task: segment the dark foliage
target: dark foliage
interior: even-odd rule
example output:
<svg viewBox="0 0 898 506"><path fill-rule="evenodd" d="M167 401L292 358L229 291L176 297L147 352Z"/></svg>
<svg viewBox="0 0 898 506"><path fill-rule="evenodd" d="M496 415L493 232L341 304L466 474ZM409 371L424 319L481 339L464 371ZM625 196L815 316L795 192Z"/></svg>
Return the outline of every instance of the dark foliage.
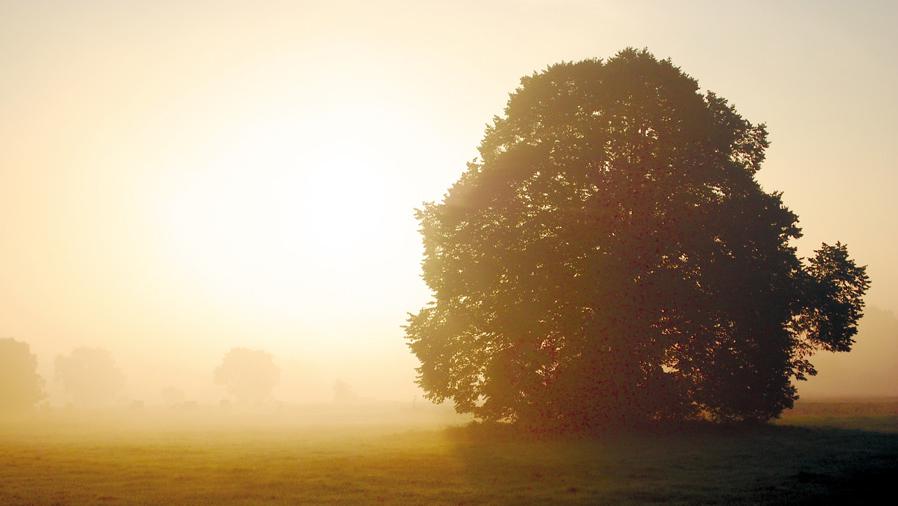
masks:
<svg viewBox="0 0 898 506"><path fill-rule="evenodd" d="M850 351L869 281L864 268L854 265L843 244L823 245L809 261L799 259L790 241L801 236L797 216L783 204L780 193L766 193L755 179L768 145L765 125L752 125L715 93L700 94L697 82L666 60L659 61L645 51L626 50L611 59L558 64L523 79L508 101L504 116L494 118L479 148L480 154L440 203L429 203L417 212L425 247L423 275L435 299L409 320L406 330L409 345L420 360L419 382L433 401L453 400L457 409L487 420L511 420L544 427L580 428L705 417L720 421L766 420L777 415L797 398L792 380L816 374L808 358L814 350Z"/></svg>

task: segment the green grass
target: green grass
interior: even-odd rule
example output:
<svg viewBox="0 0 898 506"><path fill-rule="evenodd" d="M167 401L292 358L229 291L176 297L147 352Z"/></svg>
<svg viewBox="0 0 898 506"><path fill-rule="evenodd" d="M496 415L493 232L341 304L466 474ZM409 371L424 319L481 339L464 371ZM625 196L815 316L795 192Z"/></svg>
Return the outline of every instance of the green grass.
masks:
<svg viewBox="0 0 898 506"><path fill-rule="evenodd" d="M664 433L618 434L595 438L556 438L548 440L523 440L500 428L479 426L465 428L398 430L389 427L293 428L196 427L98 432L61 429L58 423L0 430L0 504L347 504L370 503L405 504L518 504L737 503L820 502L825 499L855 502L879 490L887 491L898 477L898 414L893 410L836 414L797 411L776 424L753 428L694 428Z"/></svg>

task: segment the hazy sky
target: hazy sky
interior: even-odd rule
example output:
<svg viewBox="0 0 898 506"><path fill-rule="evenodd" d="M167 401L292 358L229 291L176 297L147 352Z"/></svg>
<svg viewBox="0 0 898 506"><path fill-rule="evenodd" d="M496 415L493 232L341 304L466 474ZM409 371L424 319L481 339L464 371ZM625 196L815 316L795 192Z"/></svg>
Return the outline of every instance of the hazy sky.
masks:
<svg viewBox="0 0 898 506"><path fill-rule="evenodd" d="M611 2L545 1L360 2L0 1L0 331L0 335L29 341L49 379L54 356L81 344L109 348L132 380L133 396L149 398L167 384L181 385L191 396L220 396L211 382L212 369L227 349L240 345L271 350L285 370L281 398L327 398L334 378L345 378L365 397L411 399L415 361L405 348L400 324L430 296L419 276L420 244L412 208L440 197L473 157L485 124L500 111L520 77L558 61L610 56L626 46L646 47L660 57L669 57L707 88L727 98L751 121L768 123L772 145L760 178L766 189L784 191L785 202L800 216L805 235L798 245L804 255L823 241L844 241L873 278L868 303L888 311L898 311L898 197L898 93L898 2Z"/></svg>

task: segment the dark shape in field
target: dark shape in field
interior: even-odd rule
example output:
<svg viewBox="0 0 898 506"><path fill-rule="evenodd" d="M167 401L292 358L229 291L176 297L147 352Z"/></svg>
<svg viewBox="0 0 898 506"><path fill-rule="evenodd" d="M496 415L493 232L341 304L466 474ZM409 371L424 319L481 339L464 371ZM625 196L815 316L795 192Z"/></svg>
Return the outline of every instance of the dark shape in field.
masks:
<svg viewBox="0 0 898 506"><path fill-rule="evenodd" d="M237 347L226 353L221 364L214 372L215 383L224 386L237 402L244 403L256 403L268 400L274 387L280 379L280 370L274 362L271 354L261 350L254 350Z"/></svg>
<svg viewBox="0 0 898 506"><path fill-rule="evenodd" d="M124 386L124 376L116 365L114 360L108 351L103 349L82 347L74 350L68 355L57 357L55 364L55 378L62 383L66 393L76 405L92 407L106 406L112 404Z"/></svg>
<svg viewBox="0 0 898 506"><path fill-rule="evenodd" d="M466 464L472 488L486 494L495 494L498 487L508 487L529 480L528 496L508 503L537 503L536 497L567 495L578 504L875 504L891 494L898 471L898 428L895 415L866 418L834 417L824 412L797 425L725 425L700 422L657 427L660 430L610 431L599 437L547 437L534 439L507 424L479 424L446 430L456 452ZM890 426L887 432L864 429L871 422ZM855 402L854 410L862 412L873 406ZM851 427L842 429L829 423ZM556 499L544 502L568 502Z"/></svg>
<svg viewBox="0 0 898 506"><path fill-rule="evenodd" d="M37 402L44 398L43 381L37 372L37 360L35 355L31 353L29 345L11 338L0 339L0 413L17 412L32 408Z"/></svg>
<svg viewBox="0 0 898 506"><path fill-rule="evenodd" d="M768 145L766 127L749 123L725 100L712 93L700 94L697 82L667 60L659 61L646 51L626 50L611 59L558 64L523 79L509 99L504 116L493 119L479 148L481 160L472 162L440 203L429 203L417 212L425 247L423 275L435 299L410 319L405 331L410 347L420 360L419 383L433 401L453 400L457 409L487 420L511 420L542 428L591 429L608 425L708 417L717 421L764 420L777 416L798 397L791 381L816 373L808 359L814 350L849 351L870 280L841 244L824 245L807 261L798 258L790 242L801 235L797 216L783 204L780 193L766 193L755 179Z"/></svg>

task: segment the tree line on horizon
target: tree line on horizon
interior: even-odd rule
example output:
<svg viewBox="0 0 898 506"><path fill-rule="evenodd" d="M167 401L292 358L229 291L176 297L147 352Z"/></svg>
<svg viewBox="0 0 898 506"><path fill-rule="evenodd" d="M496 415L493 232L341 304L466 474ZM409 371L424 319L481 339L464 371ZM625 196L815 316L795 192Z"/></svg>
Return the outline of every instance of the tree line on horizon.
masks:
<svg viewBox="0 0 898 506"><path fill-rule="evenodd" d="M112 405L125 386L125 376L108 351L100 348L79 347L66 354L58 356L54 363L54 380L59 382L72 406L99 407ZM212 379L239 405L257 404L270 400L273 389L279 382L281 372L272 355L264 350L235 347L226 352L212 374ZM0 414L22 412L31 409L46 398L45 382L38 372L37 356L31 352L29 344L12 338L1 338L0 343ZM165 386L160 393L164 403L171 406L187 406L195 404L187 400L183 391L173 386ZM335 402L353 402L357 397L348 383L338 379L332 384Z"/></svg>

